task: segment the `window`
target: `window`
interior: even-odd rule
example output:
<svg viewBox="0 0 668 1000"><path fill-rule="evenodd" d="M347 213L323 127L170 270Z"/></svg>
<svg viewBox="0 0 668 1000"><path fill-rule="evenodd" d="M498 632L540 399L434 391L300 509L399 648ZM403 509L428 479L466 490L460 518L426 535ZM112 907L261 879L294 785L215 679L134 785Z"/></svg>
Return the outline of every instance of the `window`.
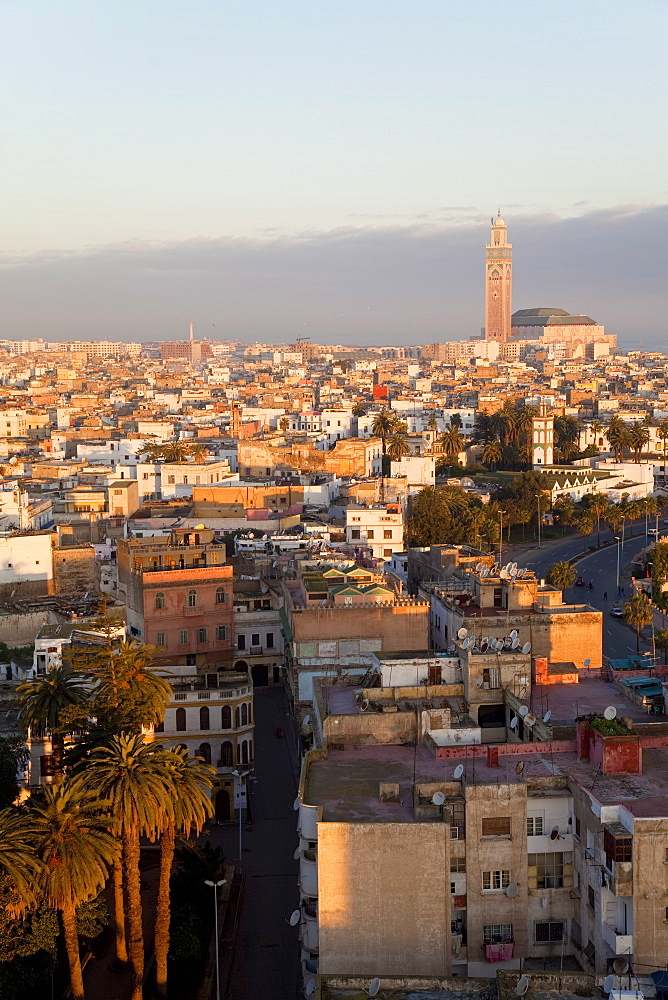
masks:
<svg viewBox="0 0 668 1000"><path fill-rule="evenodd" d="M56 771L56 762L54 754L45 754L39 757L40 765L40 777L51 777L55 775Z"/></svg>
<svg viewBox="0 0 668 1000"><path fill-rule="evenodd" d="M251 634L251 646L259 646L260 644L260 634L258 633L253 633L255 634Z"/></svg>
<svg viewBox="0 0 668 1000"><path fill-rule="evenodd" d="M482 837L491 837L510 838L511 834L511 822L510 817L488 817L482 819Z"/></svg>
<svg viewBox="0 0 668 1000"><path fill-rule="evenodd" d="M392 530L390 529L384 529L383 536L385 540L392 540L393 536Z"/></svg>
<svg viewBox="0 0 668 1000"><path fill-rule="evenodd" d="M266 647L269 649L274 648L274 633L266 633Z"/></svg>
<svg viewBox="0 0 668 1000"><path fill-rule="evenodd" d="M241 707L241 725L244 726L248 724L248 711L247 704L244 703Z"/></svg>
<svg viewBox="0 0 668 1000"><path fill-rule="evenodd" d="M166 605L165 594L161 592L155 595L155 609L164 609Z"/></svg>
<svg viewBox="0 0 668 1000"><path fill-rule="evenodd" d="M500 891L506 888L510 885L510 870L495 870L493 871L483 871L482 876L482 887L483 891Z"/></svg>
<svg viewBox="0 0 668 1000"><path fill-rule="evenodd" d="M187 595L186 603L188 607L197 607L197 592L194 590L190 590Z"/></svg>
<svg viewBox="0 0 668 1000"><path fill-rule="evenodd" d="M246 639L245 635L239 635L237 638L237 650L246 650Z"/></svg>
<svg viewBox="0 0 668 1000"><path fill-rule="evenodd" d="M225 767L231 767L233 763L233 750L232 743L228 741L224 741L221 746L220 766Z"/></svg>
<svg viewBox="0 0 668 1000"><path fill-rule="evenodd" d="M392 556L393 553L391 548L384 548L383 553L384 557L388 558Z"/></svg>
<svg viewBox="0 0 668 1000"><path fill-rule="evenodd" d="M200 745L198 749L198 756L203 757L205 764L211 764L211 745L205 742Z"/></svg>
<svg viewBox="0 0 668 1000"><path fill-rule="evenodd" d="M534 939L536 943L543 943L562 942L564 939L564 930L565 932L564 921L550 921L536 922L534 926Z"/></svg>
<svg viewBox="0 0 668 1000"><path fill-rule="evenodd" d="M186 654L186 665L192 666L196 666L197 662L196 654Z"/></svg>
<svg viewBox="0 0 668 1000"><path fill-rule="evenodd" d="M451 857L450 864L450 873L465 873L466 869L466 857Z"/></svg>
<svg viewBox="0 0 668 1000"><path fill-rule="evenodd" d="M179 645L186 645L188 642L188 629L179 629Z"/></svg>
<svg viewBox="0 0 668 1000"><path fill-rule="evenodd" d="M502 588L495 588L493 594L493 606L497 608L502 607Z"/></svg>
<svg viewBox="0 0 668 1000"><path fill-rule="evenodd" d="M210 730L210 722L209 707L200 707L200 730Z"/></svg>
<svg viewBox="0 0 668 1000"><path fill-rule="evenodd" d="M571 918L571 940L577 948L581 948L581 942L582 938L581 931L581 926L575 919Z"/></svg>
<svg viewBox="0 0 668 1000"><path fill-rule="evenodd" d="M527 816L527 836L539 836L543 835L543 815L539 815L535 816Z"/></svg>
<svg viewBox="0 0 668 1000"><path fill-rule="evenodd" d="M207 628L198 628L197 633L199 643L205 643L207 640Z"/></svg>
<svg viewBox="0 0 668 1000"><path fill-rule="evenodd" d="M572 853L551 852L551 853L528 854L528 887L542 889L561 888L565 885L564 876L568 874L567 885L572 885L571 871L569 867L572 863Z"/></svg>
<svg viewBox="0 0 668 1000"><path fill-rule="evenodd" d="M575 835L579 840L581 837L581 822L579 817L575 817Z"/></svg>
<svg viewBox="0 0 668 1000"><path fill-rule="evenodd" d="M450 891L452 895L456 894L456 883L453 881L451 881L450 886Z"/></svg>
<svg viewBox="0 0 668 1000"><path fill-rule="evenodd" d="M483 944L511 943L513 940L513 929L512 924L494 924L490 925L484 925L483 930Z"/></svg>
<svg viewBox="0 0 668 1000"><path fill-rule="evenodd" d="M188 477L189 476L185 475L183 477L183 484L188 484Z"/></svg>
<svg viewBox="0 0 668 1000"><path fill-rule="evenodd" d="M354 540L359 540L360 538L360 529L352 529L351 532L351 539Z"/></svg>
<svg viewBox="0 0 668 1000"><path fill-rule="evenodd" d="M595 909L595 895L594 890L592 886L588 886L588 903L589 907L593 910Z"/></svg>
<svg viewBox="0 0 668 1000"><path fill-rule="evenodd" d="M483 685L489 689L498 689L500 686L500 669L497 667L483 668Z"/></svg>
<svg viewBox="0 0 668 1000"><path fill-rule="evenodd" d="M367 529L367 539L369 540L373 540L374 538L374 530L372 529Z"/></svg>
<svg viewBox="0 0 668 1000"><path fill-rule="evenodd" d="M216 631L216 637L218 641L226 641L229 637L229 630L227 626L217 626Z"/></svg>
<svg viewBox="0 0 668 1000"><path fill-rule="evenodd" d="M216 603L218 604L227 603L227 593L224 587L218 587L216 591Z"/></svg>
<svg viewBox="0 0 668 1000"><path fill-rule="evenodd" d="M169 475L168 478L168 484L170 485L174 485L175 481L175 477L173 475Z"/></svg>
<svg viewBox="0 0 668 1000"><path fill-rule="evenodd" d="M181 707L176 710L176 731L186 731L186 710Z"/></svg>
<svg viewBox="0 0 668 1000"><path fill-rule="evenodd" d="M231 706L223 706L221 713L221 728L224 730L230 729L232 727L232 723Z"/></svg>
<svg viewBox="0 0 668 1000"><path fill-rule="evenodd" d="M241 764L248 764L249 760L248 748L248 741L244 740L241 746Z"/></svg>
<svg viewBox="0 0 668 1000"><path fill-rule="evenodd" d="M612 870L613 862L628 862L632 861L632 837L618 837L611 834L608 830L604 830L603 844L607 869Z"/></svg>
<svg viewBox="0 0 668 1000"><path fill-rule="evenodd" d="M159 647L166 647L166 633L163 631L158 631L156 638L156 645Z"/></svg>
<svg viewBox="0 0 668 1000"><path fill-rule="evenodd" d="M239 729L240 725L240 708L238 705L235 709L235 728Z"/></svg>

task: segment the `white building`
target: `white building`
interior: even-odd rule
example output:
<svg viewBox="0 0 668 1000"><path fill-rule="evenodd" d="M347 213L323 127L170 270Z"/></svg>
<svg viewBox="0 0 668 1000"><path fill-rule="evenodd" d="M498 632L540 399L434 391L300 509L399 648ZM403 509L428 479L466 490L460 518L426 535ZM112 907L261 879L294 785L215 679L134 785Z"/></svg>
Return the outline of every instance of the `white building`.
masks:
<svg viewBox="0 0 668 1000"><path fill-rule="evenodd" d="M394 553L402 551L404 546L403 537L404 527L403 514L400 504L378 504L370 507L354 506L346 508L346 541L353 546L363 546L371 548L374 559L385 560L391 558Z"/></svg>

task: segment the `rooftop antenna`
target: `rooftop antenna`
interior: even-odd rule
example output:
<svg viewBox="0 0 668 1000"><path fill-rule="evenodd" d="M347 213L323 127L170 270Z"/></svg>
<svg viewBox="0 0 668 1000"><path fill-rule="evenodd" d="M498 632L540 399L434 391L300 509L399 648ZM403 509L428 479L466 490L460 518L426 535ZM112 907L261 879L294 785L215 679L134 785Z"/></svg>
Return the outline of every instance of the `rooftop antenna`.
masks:
<svg viewBox="0 0 668 1000"><path fill-rule="evenodd" d="M301 850L300 846L297 846L293 855L294 860L298 860L300 856Z"/></svg>
<svg viewBox="0 0 668 1000"><path fill-rule="evenodd" d="M510 728L514 730L517 727L518 723L518 717L514 715L510 723Z"/></svg>
<svg viewBox="0 0 668 1000"><path fill-rule="evenodd" d="M463 627L459 629L457 633L457 637L461 640L465 639L468 634L468 630Z"/></svg>
<svg viewBox="0 0 668 1000"><path fill-rule="evenodd" d="M529 707L526 705L522 705L519 710L519 713L520 717L525 718L528 713L529 715Z"/></svg>
<svg viewBox="0 0 668 1000"><path fill-rule="evenodd" d="M609 721L615 720L617 713L617 709L613 706L608 706L604 712L604 718Z"/></svg>
<svg viewBox="0 0 668 1000"><path fill-rule="evenodd" d="M293 809L294 811L298 811L300 806L300 802L299 797L296 797L293 803Z"/></svg>

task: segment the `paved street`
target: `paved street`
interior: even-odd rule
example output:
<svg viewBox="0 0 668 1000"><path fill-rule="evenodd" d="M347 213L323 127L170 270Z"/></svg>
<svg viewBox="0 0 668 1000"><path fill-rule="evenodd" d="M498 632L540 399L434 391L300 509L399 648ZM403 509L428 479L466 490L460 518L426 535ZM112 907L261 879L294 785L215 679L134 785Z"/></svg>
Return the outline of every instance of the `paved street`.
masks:
<svg viewBox="0 0 668 1000"><path fill-rule="evenodd" d="M293 1000L299 995L300 971L297 929L288 925L291 912L298 906L298 863L292 858L297 845L296 818L293 805L298 783L298 764L294 745L275 736L275 728L281 724L286 732L291 731L284 688L258 688L255 693L255 774L258 781L252 785L253 824L244 828L242 857L245 876L245 889L228 995L229 1000ZM213 829L211 840L223 844L228 864L238 859L238 827L231 825Z"/></svg>
<svg viewBox="0 0 668 1000"><path fill-rule="evenodd" d="M642 532L633 537L626 537L622 557L620 561L620 583L625 589L625 597L617 597L617 545L612 545L597 552L589 553L576 563L578 575L582 575L588 583L593 580L594 590L573 587L566 595L567 600L587 602L604 613L604 653L611 657L624 657L636 652L635 632L621 620L610 617L611 608L622 605L631 596L630 565L632 558L647 544L643 524ZM584 548L581 535L550 543L540 550L536 547L526 553L523 564L534 570L537 576L545 576L548 568L554 562L579 556ZM641 652L651 651L651 630L647 629L641 640ZM655 613L655 629L666 627L668 623L664 616ZM608 542L613 538L612 531L601 531L601 543ZM589 543L596 543L596 533L590 536ZM636 532L640 532L640 523L635 526ZM665 529L661 529L661 535L668 533ZM602 599L607 592L607 600Z"/></svg>

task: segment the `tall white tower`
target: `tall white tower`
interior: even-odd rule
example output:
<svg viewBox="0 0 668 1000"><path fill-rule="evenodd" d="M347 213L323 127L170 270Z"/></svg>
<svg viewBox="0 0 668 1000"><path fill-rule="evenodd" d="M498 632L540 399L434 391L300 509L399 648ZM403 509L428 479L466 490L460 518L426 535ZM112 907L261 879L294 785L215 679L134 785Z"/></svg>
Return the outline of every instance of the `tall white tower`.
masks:
<svg viewBox="0 0 668 1000"><path fill-rule="evenodd" d="M553 465L553 451L554 421L552 416L547 416L543 406L541 415L532 419L532 440L533 466L534 470L540 469L545 466Z"/></svg>
<svg viewBox="0 0 668 1000"><path fill-rule="evenodd" d="M507 228L499 210L497 218L492 220L491 241L486 247L486 271L485 340L504 343L510 339L511 333L512 271L512 245L507 242Z"/></svg>

